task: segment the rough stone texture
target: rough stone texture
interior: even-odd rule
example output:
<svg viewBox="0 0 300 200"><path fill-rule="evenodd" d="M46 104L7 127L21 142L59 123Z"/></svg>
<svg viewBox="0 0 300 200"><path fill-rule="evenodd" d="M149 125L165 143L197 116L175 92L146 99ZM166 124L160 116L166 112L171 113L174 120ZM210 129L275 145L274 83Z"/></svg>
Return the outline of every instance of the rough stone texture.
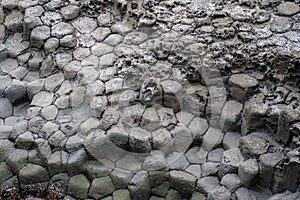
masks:
<svg viewBox="0 0 300 200"><path fill-rule="evenodd" d="M231 149L226 151L225 150L221 159L221 163L220 168L218 175L221 177L228 173L236 173L240 164L244 161L244 157L243 156L238 148L235 148Z"/></svg>
<svg viewBox="0 0 300 200"><path fill-rule="evenodd" d="M213 190L219 186L219 181L217 177L209 176L210 177L205 177L198 180L197 183L197 187L198 187L200 192L203 193L207 194L208 193L212 192Z"/></svg>
<svg viewBox="0 0 300 200"><path fill-rule="evenodd" d="M95 198L100 198L107 195L111 193L115 190L113 183L110 177L104 177L102 178L98 178L94 179L89 190L89 195L93 196Z"/></svg>
<svg viewBox="0 0 300 200"><path fill-rule="evenodd" d="M208 151L212 151L211 150L222 142L224 134L221 131L221 130L210 127L207 131L203 137L203 144L202 144L204 149Z"/></svg>
<svg viewBox="0 0 300 200"><path fill-rule="evenodd" d="M0 111L1 109L0 116L1 118L5 118L11 115L12 115L13 111L13 107L11 103L8 99L4 98L0 98Z"/></svg>
<svg viewBox="0 0 300 200"><path fill-rule="evenodd" d="M238 174L241 180L242 185L246 187L248 187L252 185L256 181L258 173L259 173L259 166L257 161L255 160L257 159L249 159L240 165L238 169Z"/></svg>
<svg viewBox="0 0 300 200"><path fill-rule="evenodd" d="M268 148L269 146L268 142L264 139L252 135L249 135L245 136L240 139L240 143L242 150L245 154L249 154L251 156L256 157L263 154L267 153Z"/></svg>
<svg viewBox="0 0 300 200"><path fill-rule="evenodd" d="M73 176L70 178L68 188L68 192L74 196L74 197L79 198L83 198L87 196L90 185L90 183L88 179L82 174L74 176Z"/></svg>
<svg viewBox="0 0 300 200"><path fill-rule="evenodd" d="M26 99L27 92L26 91L26 84L24 82L17 80L14 79L11 83L6 89L4 92L5 93L5 97L9 99L13 104L16 104Z"/></svg>
<svg viewBox="0 0 300 200"><path fill-rule="evenodd" d="M241 114L242 109L243 105L241 103L234 101L231 100L231 101L226 102L225 106L223 108L220 121L222 128L223 126L223 131L234 131L238 130L239 124L240 124Z"/></svg>
<svg viewBox="0 0 300 200"><path fill-rule="evenodd" d="M170 180L171 186L180 191L184 194L191 194L193 191L194 186L195 188L196 178L196 177L186 172L180 171L171 171L170 174Z"/></svg>
<svg viewBox="0 0 300 200"><path fill-rule="evenodd" d="M146 171L139 171L139 172L135 174L129 183L129 184L128 188L131 194L131 196L133 200L140 199L148 199L150 196L151 189L148 175Z"/></svg>
<svg viewBox="0 0 300 200"><path fill-rule="evenodd" d="M47 182L49 179L48 174L46 169L38 165L27 163L19 172L19 179L22 184L29 184L43 182Z"/></svg>

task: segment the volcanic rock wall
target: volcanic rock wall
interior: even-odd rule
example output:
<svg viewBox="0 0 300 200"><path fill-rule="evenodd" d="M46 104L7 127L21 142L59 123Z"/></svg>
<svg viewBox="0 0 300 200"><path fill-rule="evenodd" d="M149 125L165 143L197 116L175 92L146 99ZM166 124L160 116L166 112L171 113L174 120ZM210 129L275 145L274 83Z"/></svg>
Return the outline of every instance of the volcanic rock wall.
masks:
<svg viewBox="0 0 300 200"><path fill-rule="evenodd" d="M235 200L246 199L285 199L294 200L299 199L300 161L300 1L258 0L164 0L160 1L148 0L1 0L0 12L0 200L38 197L46 199L179 199Z"/></svg>

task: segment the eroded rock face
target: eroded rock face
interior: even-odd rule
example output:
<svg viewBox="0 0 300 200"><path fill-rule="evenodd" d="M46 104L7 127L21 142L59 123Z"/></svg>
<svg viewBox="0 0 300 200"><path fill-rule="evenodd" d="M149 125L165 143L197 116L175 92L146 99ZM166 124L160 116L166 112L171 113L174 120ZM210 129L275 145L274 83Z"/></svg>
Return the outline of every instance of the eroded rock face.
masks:
<svg viewBox="0 0 300 200"><path fill-rule="evenodd" d="M195 199L295 199L299 199L299 188L300 102L299 83L300 16L299 1L264 0L260 1L243 0L237 1L165 0L161 1L145 0L72 0L68 1L28 0L2 0L0 9L0 199L16 199L36 197L48 199Z"/></svg>

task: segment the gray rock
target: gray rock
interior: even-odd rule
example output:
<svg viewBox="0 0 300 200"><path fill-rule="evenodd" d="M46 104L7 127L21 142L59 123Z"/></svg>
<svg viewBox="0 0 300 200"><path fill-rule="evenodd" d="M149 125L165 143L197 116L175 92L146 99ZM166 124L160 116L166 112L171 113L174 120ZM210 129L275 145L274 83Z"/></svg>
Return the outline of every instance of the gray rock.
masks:
<svg viewBox="0 0 300 200"><path fill-rule="evenodd" d="M181 109L182 95L182 89L183 89L181 84L175 81L168 80L161 83L164 94L163 95L164 101L164 105L168 107L170 107L175 111L173 112L177 112Z"/></svg>
<svg viewBox="0 0 300 200"><path fill-rule="evenodd" d="M256 200L256 197L246 188L242 187L238 189L234 192L234 195L236 199L237 200Z"/></svg>
<svg viewBox="0 0 300 200"><path fill-rule="evenodd" d="M47 26L41 26L34 28L31 32L30 36L30 40L32 45L38 47L39 49L50 36L50 28Z"/></svg>
<svg viewBox="0 0 300 200"><path fill-rule="evenodd" d="M42 117L43 117L47 120L51 120L55 119L58 113L58 108L54 105L49 105L51 106L44 107L41 111L41 113Z"/></svg>
<svg viewBox="0 0 300 200"><path fill-rule="evenodd" d="M196 177L186 172L182 171L176 171L174 170L170 172L170 180L171 186L180 191L185 195L190 194L192 193L196 183Z"/></svg>
<svg viewBox="0 0 300 200"><path fill-rule="evenodd" d="M88 157L85 151L85 149L80 149L71 153L68 159L68 171L70 175L74 175L79 174L83 171L84 167L84 164L88 161Z"/></svg>
<svg viewBox="0 0 300 200"><path fill-rule="evenodd" d="M212 192L208 194L207 200L229 200L231 199L231 195L230 191L223 186L218 186L220 187L215 188Z"/></svg>
<svg viewBox="0 0 300 200"><path fill-rule="evenodd" d="M65 147L70 151L74 150L78 150L81 146L84 141L84 140L83 136L79 134L76 134L72 136L67 139ZM68 135L67 132L66 135Z"/></svg>
<svg viewBox="0 0 300 200"><path fill-rule="evenodd" d="M154 132L153 133L152 137L153 149L156 149L161 150L165 152L165 154L168 154L174 151L173 142L171 134L167 129L163 128L164 129L160 129Z"/></svg>
<svg viewBox="0 0 300 200"><path fill-rule="evenodd" d="M135 152L139 152L144 153L149 152L151 149L151 140L152 134L144 129L137 127L130 129L129 138L129 145L131 149Z"/></svg>
<svg viewBox="0 0 300 200"><path fill-rule="evenodd" d="M117 103L121 106L125 106L124 107L135 103L137 101L138 97L138 93L133 90L126 90L122 92L119 97L119 102ZM147 111L146 109L145 113Z"/></svg>
<svg viewBox="0 0 300 200"><path fill-rule="evenodd" d="M20 12L13 11L5 17L4 25L5 25L7 29L13 32L21 32L23 27L22 28L23 22L23 14Z"/></svg>
<svg viewBox="0 0 300 200"><path fill-rule="evenodd" d="M228 81L228 82L231 86L230 90L233 97L236 98L241 101L244 101L247 95L251 92L257 87L258 83L257 79L253 77L246 74L235 74L233 75L232 75Z"/></svg>
<svg viewBox="0 0 300 200"><path fill-rule="evenodd" d="M74 88L72 93L70 95L70 105L74 108L79 107L80 105L84 103L85 99L85 97L86 87L80 86L82 87L76 87ZM92 108L96 107L96 105L95 107L93 103L93 105L94 107Z"/></svg>
<svg viewBox="0 0 300 200"><path fill-rule="evenodd" d="M2 0L2 5L3 7L11 10L15 8L16 7L17 7L19 0Z"/></svg>
<svg viewBox="0 0 300 200"><path fill-rule="evenodd" d="M98 27L98 28L91 33L91 34L96 41L98 42L102 42L111 32L110 28L102 27Z"/></svg>
<svg viewBox="0 0 300 200"><path fill-rule="evenodd" d="M111 29L113 33L117 33L123 35L127 34L128 32L132 30L132 26L128 23L125 23L117 22L111 26Z"/></svg>
<svg viewBox="0 0 300 200"><path fill-rule="evenodd" d="M16 59L15 59L7 58L9 59L5 59L2 63L1 61L1 71L7 73L11 72L12 71L18 67L18 63Z"/></svg>
<svg viewBox="0 0 300 200"><path fill-rule="evenodd" d="M123 114L121 119L124 124L130 127L134 127L139 126L140 122L141 119L144 112L145 108L144 106L140 104L137 104L132 106L126 107L125 107L122 114Z"/></svg>
<svg viewBox="0 0 300 200"><path fill-rule="evenodd" d="M7 76L1 75L0 78L0 92L1 96L7 86L9 86L9 85L12 81L13 80L9 77L11 76L5 75Z"/></svg>
<svg viewBox="0 0 300 200"><path fill-rule="evenodd" d="M204 162L201 166L202 173L202 177L213 175L216 175L219 169L220 164L219 163L207 162L205 164Z"/></svg>
<svg viewBox="0 0 300 200"><path fill-rule="evenodd" d="M0 125L0 139L6 139L10 138L10 137L12 134L12 126L8 125Z"/></svg>
<svg viewBox="0 0 300 200"><path fill-rule="evenodd" d="M197 186L200 192L206 194L210 193L216 188L219 186L219 181L217 177L211 176L206 177L202 178L197 181Z"/></svg>
<svg viewBox="0 0 300 200"><path fill-rule="evenodd" d="M121 189L119 190L115 190L117 191L113 192L113 199L124 200L131 200L129 191L125 189Z"/></svg>
<svg viewBox="0 0 300 200"><path fill-rule="evenodd" d="M184 124L185 126L189 126L189 125L194 118L194 115L188 112L183 111L179 111L181 112L176 113L176 117L178 121Z"/></svg>
<svg viewBox="0 0 300 200"><path fill-rule="evenodd" d="M288 16L293 15L299 12L300 11L300 7L296 4L293 2L282 2L278 7L277 5L277 9L279 14Z"/></svg>
<svg viewBox="0 0 300 200"><path fill-rule="evenodd" d="M4 93L5 93L5 97L9 99L13 104L18 103L23 100L26 99L27 92L26 91L26 84L24 82L17 80L14 79L11 83L6 89Z"/></svg>
<svg viewBox="0 0 300 200"><path fill-rule="evenodd" d="M13 174L9 168L9 167L5 162L1 162L0 165L0 184L1 184L10 178L13 177Z"/></svg>
<svg viewBox="0 0 300 200"><path fill-rule="evenodd" d="M289 191L285 191L285 192L277 194L275 194L269 198L267 199L270 200L296 200L300 198L300 193L298 192L292 193Z"/></svg>
<svg viewBox="0 0 300 200"><path fill-rule="evenodd" d="M241 186L241 181L238 175L234 174L226 174L222 179L220 183L222 184L220 185L224 185L227 189L231 191L235 190Z"/></svg>
<svg viewBox="0 0 300 200"><path fill-rule="evenodd" d="M0 118L5 118L13 114L13 107L11 103L8 99L4 98L0 98L0 110L1 110L0 114Z"/></svg>
<svg viewBox="0 0 300 200"><path fill-rule="evenodd" d="M195 164L201 164L206 162L206 157L207 159L208 152L206 151L201 147L202 148L195 146L197 147L193 147L190 149L188 151L185 155L189 162Z"/></svg>
<svg viewBox="0 0 300 200"><path fill-rule="evenodd" d="M197 179L201 178L202 174L201 176L201 165L199 164L191 164L193 165L189 165L185 170L187 172L191 174L197 178Z"/></svg>
<svg viewBox="0 0 300 200"><path fill-rule="evenodd" d="M80 70L81 68L82 67L80 62L76 61L71 61L71 62L67 64L63 67L64 75L68 78L70 79L75 78L75 77Z"/></svg>
<svg viewBox="0 0 300 200"><path fill-rule="evenodd" d="M148 175L149 174L145 171L139 171L139 172L135 174L129 183L129 184L128 188L131 194L131 196L133 200L142 199L149 199L151 191L150 183Z"/></svg>
<svg viewBox="0 0 300 200"><path fill-rule="evenodd" d="M146 157L142 166L143 169L147 171L161 170L162 171L166 169L167 169L167 162L164 153L161 151L157 150L155 151L151 151L150 156Z"/></svg>
<svg viewBox="0 0 300 200"><path fill-rule="evenodd" d="M86 171L88 176L91 180L97 178L104 177L109 175L111 170L106 166L102 163L98 161L89 161L86 165L85 171Z"/></svg>
<svg viewBox="0 0 300 200"><path fill-rule="evenodd" d="M63 73L58 73L51 75L45 79L45 89L49 91L52 91L58 88L58 86L62 86L60 85L62 84L64 80L64 76Z"/></svg>
<svg viewBox="0 0 300 200"><path fill-rule="evenodd" d="M255 160L257 159L249 159L241 164L238 169L238 174L241 180L242 185L246 187L248 187L254 184L258 175L259 171L259 166L257 161Z"/></svg>
<svg viewBox="0 0 300 200"><path fill-rule="evenodd" d="M75 59L80 61L86 58L90 55L91 55L90 49L88 48L78 47L80 48L76 48L73 52L73 55Z"/></svg>
<svg viewBox="0 0 300 200"><path fill-rule="evenodd" d="M79 86L80 85L85 85L93 83L98 77L99 76L99 72L94 69L96 68L92 67L83 67L77 74L76 80Z"/></svg>
<svg viewBox="0 0 300 200"><path fill-rule="evenodd" d="M2 61L6 59L8 55L6 45L2 44L0 44L0 61ZM1 25L0 27L0 33L5 31L3 30L1 30L5 28L1 28ZM0 35L0 39L3 39L5 38L1 38L1 37Z"/></svg>
<svg viewBox="0 0 300 200"><path fill-rule="evenodd" d="M189 163L184 154L183 153L175 152L168 155L167 160L169 168L172 169L182 170L186 169L186 168L189 164Z"/></svg>
<svg viewBox="0 0 300 200"><path fill-rule="evenodd" d="M271 28L271 30L274 32L279 33L283 33L288 31L289 30L290 30L292 24L291 23L290 19L287 17L277 16L273 16L272 20L271 18L271 24L270 22Z"/></svg>
<svg viewBox="0 0 300 200"><path fill-rule="evenodd" d="M27 131L23 133L18 136L16 140L16 144L18 148L23 149L29 150L33 144L34 142L34 138L32 133L28 131Z"/></svg>
<svg viewBox="0 0 300 200"><path fill-rule="evenodd" d="M93 46L95 43L95 39L89 34L81 34L83 35L79 35L77 38L78 42L78 46L79 45L83 47L88 47L88 48Z"/></svg>
<svg viewBox="0 0 300 200"><path fill-rule="evenodd" d="M52 103L54 95L52 95L54 94L49 92L43 91L40 92L34 95L33 99L31 103L31 105L43 107L49 106Z"/></svg>
<svg viewBox="0 0 300 200"><path fill-rule="evenodd" d="M264 187L272 187L274 172L275 167L279 162L283 160L284 156L282 153L266 153L268 154L264 154L259 157L259 171L260 175L259 180L259 184Z"/></svg>
<svg viewBox="0 0 300 200"><path fill-rule="evenodd" d="M191 132L184 124L179 123L172 131L171 129L171 133L173 137L173 142L175 150L179 152L185 152L189 147L192 144L193 140Z"/></svg>
<svg viewBox="0 0 300 200"><path fill-rule="evenodd" d="M66 136L63 132L59 130L60 131L56 131L48 140L49 144L55 148L61 148L65 145L66 141Z"/></svg>
<svg viewBox="0 0 300 200"><path fill-rule="evenodd" d="M72 24L79 32L84 33L90 33L95 30L97 26L97 22L92 18L88 17L80 17L76 19L72 22Z"/></svg>
<svg viewBox="0 0 300 200"><path fill-rule="evenodd" d="M42 20L44 24L48 26L52 26L59 23L63 21L63 17L62 16L59 12L53 11L46 11L46 13L45 11L41 17Z"/></svg>
<svg viewBox="0 0 300 200"><path fill-rule="evenodd" d="M167 194L170 187L170 183L169 182L166 182L162 183L162 184L155 187L151 190L153 194L154 194L161 197L165 197Z"/></svg>
<svg viewBox="0 0 300 200"><path fill-rule="evenodd" d="M66 20L68 20L73 19L77 17L80 11L80 8L77 6L73 5L69 5L65 7L64 6L61 10L61 13Z"/></svg>
<svg viewBox="0 0 300 200"><path fill-rule="evenodd" d="M160 120L160 122L161 126L165 127L169 130L170 130L177 124L177 120L175 115L173 109L164 107L160 107L162 108L157 109L157 112L159 116Z"/></svg>
<svg viewBox="0 0 300 200"><path fill-rule="evenodd" d="M125 130L119 127L115 126L113 126L109 131L108 129L107 135L108 139L114 144L119 147L124 149L128 149L129 145L129 133Z"/></svg>
<svg viewBox="0 0 300 200"><path fill-rule="evenodd" d="M67 162L69 154L63 151L54 151L56 152L52 153L48 160L49 173L52 177L55 173L56 174L63 172L66 172L67 170Z"/></svg>
<svg viewBox="0 0 300 200"><path fill-rule="evenodd" d="M38 4L38 0L19 0L18 6L19 10L23 11L24 10L29 7L36 6Z"/></svg>
<svg viewBox="0 0 300 200"><path fill-rule="evenodd" d="M224 151L224 149L220 148L213 150L212 151L208 153L207 161L210 162L214 162L219 163L221 160L222 155Z"/></svg>
<svg viewBox="0 0 300 200"><path fill-rule="evenodd" d="M123 42L124 37L118 34L111 34L104 40L104 44L105 43L111 46L116 46L121 43Z"/></svg>
<svg viewBox="0 0 300 200"><path fill-rule="evenodd" d="M66 35L60 39L60 44L62 47L73 48L77 46L77 38L73 35Z"/></svg>
<svg viewBox="0 0 300 200"><path fill-rule="evenodd" d="M92 54L97 56L99 57L112 52L113 51L113 47L108 45L104 43L99 43L95 44L95 45L91 47Z"/></svg>
<svg viewBox="0 0 300 200"><path fill-rule="evenodd" d="M210 127L207 131L203 137L203 143L202 145L205 150L210 151L217 146L222 143L223 138L224 134L221 131L221 130Z"/></svg>
<svg viewBox="0 0 300 200"><path fill-rule="evenodd" d="M238 130L240 124L241 114L241 113L243 106L242 104L236 101L230 100L228 101L227 101L224 107L223 106L220 122L222 124L220 124L224 132L225 131L233 131Z"/></svg>
<svg viewBox="0 0 300 200"><path fill-rule="evenodd" d="M72 176L69 181L68 190L69 193L73 196L77 198L83 198L87 196L90 185L90 183L88 179L82 174L79 174L81 175Z"/></svg>
<svg viewBox="0 0 300 200"><path fill-rule="evenodd" d="M1 141L0 139L0 144L2 148L1 150L0 148L0 157L1 155L0 160L1 162L5 160L7 157L9 155L15 150L14 143L10 142L9 140L3 139Z"/></svg>
<svg viewBox="0 0 300 200"><path fill-rule="evenodd" d="M265 139L252 135L248 135L243 137L240 139L240 144L241 148L244 153L253 157L256 157L263 154L267 153L268 147L269 149L269 144Z"/></svg>
<svg viewBox="0 0 300 200"><path fill-rule="evenodd" d="M106 96L95 96L97 97L93 97L90 101L90 106L92 114L96 117L97 117L101 116L104 111L104 109L105 111L108 105L108 102Z"/></svg>
<svg viewBox="0 0 300 200"><path fill-rule="evenodd" d="M182 200L182 198L181 194L177 191L173 189L172 189L170 190L169 190L166 196L166 200Z"/></svg>
<svg viewBox="0 0 300 200"><path fill-rule="evenodd" d="M70 24L65 22L61 22L61 23L56 24L51 27L51 36L61 38L66 35L70 35L74 34L75 30L75 28Z"/></svg>
<svg viewBox="0 0 300 200"><path fill-rule="evenodd" d="M234 148L226 151L225 150L222 157L221 162L219 173L218 172L219 177L223 177L225 174L230 173L236 173L240 164L242 164L244 160L244 158L239 149L238 148Z"/></svg>
<svg viewBox="0 0 300 200"><path fill-rule="evenodd" d="M111 174L110 175L114 184L116 189L127 188L128 185L134 174L133 172L127 170L116 168L111 172Z"/></svg>
<svg viewBox="0 0 300 200"><path fill-rule="evenodd" d="M44 12L45 11L43 7L39 5L37 6L30 7L25 10L25 16L23 17L29 17L31 16L36 17L40 17Z"/></svg>
<svg viewBox="0 0 300 200"><path fill-rule="evenodd" d="M115 189L115 188L111 179L108 175L107 177L98 178L94 179L92 183L89 191L89 195L97 199L105 196L112 193Z"/></svg>
<svg viewBox="0 0 300 200"><path fill-rule="evenodd" d="M223 145L224 149L227 150L231 149L232 148L239 147L240 140L241 136L239 133L231 132L227 132L224 134Z"/></svg>
<svg viewBox="0 0 300 200"><path fill-rule="evenodd" d="M8 156L6 160L7 164L8 164L14 173L18 172L27 162L28 155L28 151L19 149L15 149L15 150L11 152Z"/></svg>
<svg viewBox="0 0 300 200"><path fill-rule="evenodd" d="M49 181L49 178L47 170L43 167L34 164L28 163L19 171L19 179L21 184L31 184L36 183L45 182Z"/></svg>

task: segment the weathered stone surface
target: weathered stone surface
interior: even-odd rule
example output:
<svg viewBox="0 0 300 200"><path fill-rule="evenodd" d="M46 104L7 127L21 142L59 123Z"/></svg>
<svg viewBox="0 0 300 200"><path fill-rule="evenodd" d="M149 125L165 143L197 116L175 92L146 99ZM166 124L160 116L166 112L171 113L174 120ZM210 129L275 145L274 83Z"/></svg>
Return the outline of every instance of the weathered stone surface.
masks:
<svg viewBox="0 0 300 200"><path fill-rule="evenodd" d="M139 171L139 172L135 174L129 183L129 184L128 188L131 194L131 196L133 200L142 199L148 199L150 196L151 190L150 183L148 175L149 174L145 171Z"/></svg>
<svg viewBox="0 0 300 200"><path fill-rule="evenodd" d="M29 150L33 144L34 142L34 138L32 133L28 131L27 131L23 133L18 136L16 140L16 144L18 148L25 149Z"/></svg>
<svg viewBox="0 0 300 200"><path fill-rule="evenodd" d="M231 195L230 191L223 186L222 186L215 188L212 192L208 194L207 200L229 200L231 199Z"/></svg>
<svg viewBox="0 0 300 200"><path fill-rule="evenodd" d="M13 32L21 32L22 30L23 13L14 11L12 12L8 15L5 18L4 24L7 28L9 30Z"/></svg>
<svg viewBox="0 0 300 200"><path fill-rule="evenodd" d="M1 184L13 176L13 174L9 168L9 167L5 162L1 162L0 165L0 184Z"/></svg>
<svg viewBox="0 0 300 200"><path fill-rule="evenodd" d="M19 171L19 179L22 185L23 184L30 184L34 183L47 182L49 179L48 173L46 169L43 167L34 164L28 163Z"/></svg>
<svg viewBox="0 0 300 200"><path fill-rule="evenodd" d="M207 131L203 137L203 143L202 145L205 150L210 151L215 147L221 143L223 139L224 134L221 131L221 130L210 127Z"/></svg>
<svg viewBox="0 0 300 200"><path fill-rule="evenodd" d="M44 40L45 42L50 36L50 28L47 26L40 26L35 28L31 31L30 38L31 44L39 48L44 44Z"/></svg>
<svg viewBox="0 0 300 200"><path fill-rule="evenodd" d="M238 130L240 124L241 114L241 113L243 106L241 103L231 100L229 101L227 101L224 107L223 106L220 122L221 127L223 127L223 131L234 131Z"/></svg>
<svg viewBox="0 0 300 200"><path fill-rule="evenodd" d="M129 135L129 144L132 151L136 152L145 153L150 151L151 149L151 140L152 134L144 129L136 127L131 129Z"/></svg>
<svg viewBox="0 0 300 200"><path fill-rule="evenodd" d="M14 79L11 83L6 89L4 93L5 93L5 97L8 98L13 104L17 103L16 104L26 99L27 92L26 91L26 84L24 82Z"/></svg>
<svg viewBox="0 0 300 200"><path fill-rule="evenodd" d="M246 97L247 94L253 90L257 86L259 82L253 77L246 74L235 74L233 75L232 75L228 81L228 82L232 87L230 88L231 94L234 97L241 101L244 101Z"/></svg>
<svg viewBox="0 0 300 200"><path fill-rule="evenodd" d="M231 191L235 190L241 186L241 181L238 175L234 174L226 174L222 179L220 183L222 184L220 185L224 185L227 189Z"/></svg>
<svg viewBox="0 0 300 200"><path fill-rule="evenodd" d="M240 140L240 145L244 153L254 157L267 153L269 146L268 142L264 139L256 136L250 135L249 135L242 137Z"/></svg>
<svg viewBox="0 0 300 200"><path fill-rule="evenodd" d="M119 189L121 190L115 190L117 191L113 192L113 199L124 200L130 200L131 198L130 199L130 194L128 190L124 189Z"/></svg>
<svg viewBox="0 0 300 200"><path fill-rule="evenodd" d="M61 38L66 35L74 34L75 30L75 28L70 24L65 22L61 22L61 23L56 24L51 27L51 36Z"/></svg>
<svg viewBox="0 0 300 200"><path fill-rule="evenodd" d="M219 186L219 181L217 177L209 176L210 177L205 177L198 180L197 183L197 187L198 187L200 192L206 194L211 192L216 188Z"/></svg>
<svg viewBox="0 0 300 200"><path fill-rule="evenodd" d="M216 175L219 169L220 164L218 163L208 162L206 162L202 164L201 167L201 171L202 177L213 175Z"/></svg>
<svg viewBox="0 0 300 200"><path fill-rule="evenodd" d="M185 152L189 147L192 144L193 140L191 132L184 124L179 123L171 132L173 139L174 150L180 152Z"/></svg>
<svg viewBox="0 0 300 200"><path fill-rule="evenodd" d="M73 19L77 17L80 11L80 8L77 6L71 5L67 5L69 6L64 7L61 9L61 13L66 20L68 20Z"/></svg>
<svg viewBox="0 0 300 200"><path fill-rule="evenodd" d="M11 168L14 172L17 172L27 163L28 151L19 149L15 149L15 150L11 152L8 156L6 160L7 163Z"/></svg>
<svg viewBox="0 0 300 200"><path fill-rule="evenodd" d="M241 164L238 169L238 174L240 178L242 186L248 187L252 185L256 181L259 171L259 166L257 161L255 160L257 159L249 159Z"/></svg>
<svg viewBox="0 0 300 200"><path fill-rule="evenodd" d="M147 171L151 171L160 170L162 171L167 169L167 162L164 153L162 151L158 151L159 150L155 151L151 151L150 155L146 158L145 159L143 163L142 168Z"/></svg>
<svg viewBox="0 0 300 200"><path fill-rule="evenodd" d="M236 173L240 164L242 164L244 160L244 158L239 149L237 148L235 148L231 149L226 151L225 150L221 159L221 163L220 168L218 175L221 177L228 173Z"/></svg>
<svg viewBox="0 0 300 200"><path fill-rule="evenodd" d="M239 147L240 143L240 139L241 137L240 133L230 132L228 132L224 134L223 145L224 149L227 150L231 149L232 148Z"/></svg>
<svg viewBox="0 0 300 200"><path fill-rule="evenodd" d="M288 16L293 15L299 12L300 10L300 9L299 5L298 5L293 2L282 2L281 4L277 6L277 11L278 9L279 14L283 15L287 15Z"/></svg>
<svg viewBox="0 0 300 200"><path fill-rule="evenodd" d="M171 186L180 191L184 194L191 194L193 191L194 186L195 188L196 178L196 177L188 173L183 171L178 171L174 170L170 172L170 180Z"/></svg>
<svg viewBox="0 0 300 200"><path fill-rule="evenodd" d="M124 188L128 188L127 187L134 174L133 172L127 170L116 168L111 172L111 177L116 189Z"/></svg>
<svg viewBox="0 0 300 200"><path fill-rule="evenodd" d="M168 155L167 159L168 165L170 169L182 170L186 169L186 168L189 164L189 163L184 154L182 153L177 152L175 151Z"/></svg>
<svg viewBox="0 0 300 200"><path fill-rule="evenodd" d="M49 92L43 91L40 92L34 95L33 99L31 103L31 105L33 105L43 107L49 106L52 103L54 94Z"/></svg>
<svg viewBox="0 0 300 200"><path fill-rule="evenodd" d="M98 178L94 179L89 190L89 195L93 196L95 198L100 198L107 195L111 193L115 190L115 188L111 179L108 175L107 177Z"/></svg>
<svg viewBox="0 0 300 200"><path fill-rule="evenodd" d="M284 157L285 156L281 153L266 153L268 154L264 154L259 157L259 175L260 173L259 180L259 184L265 187L272 187L274 172L275 167Z"/></svg>
<svg viewBox="0 0 300 200"><path fill-rule="evenodd" d="M69 181L68 190L69 193L73 196L77 198L83 198L87 196L90 185L90 183L88 179L82 174L79 174L81 175L72 176Z"/></svg>
<svg viewBox="0 0 300 200"><path fill-rule="evenodd" d="M84 33L90 33L95 30L97 26L97 22L92 18L86 17L80 17L78 18L72 22L72 24L79 32Z"/></svg>
<svg viewBox="0 0 300 200"><path fill-rule="evenodd" d="M68 171L70 175L73 175L80 174L81 171L83 171L84 165L88 160L87 153L86 155L85 149L80 149L71 153L68 159Z"/></svg>
<svg viewBox="0 0 300 200"><path fill-rule="evenodd" d="M11 103L8 99L4 98L0 98L0 110L1 110L0 114L0 118L5 118L13 114L13 107Z"/></svg>

